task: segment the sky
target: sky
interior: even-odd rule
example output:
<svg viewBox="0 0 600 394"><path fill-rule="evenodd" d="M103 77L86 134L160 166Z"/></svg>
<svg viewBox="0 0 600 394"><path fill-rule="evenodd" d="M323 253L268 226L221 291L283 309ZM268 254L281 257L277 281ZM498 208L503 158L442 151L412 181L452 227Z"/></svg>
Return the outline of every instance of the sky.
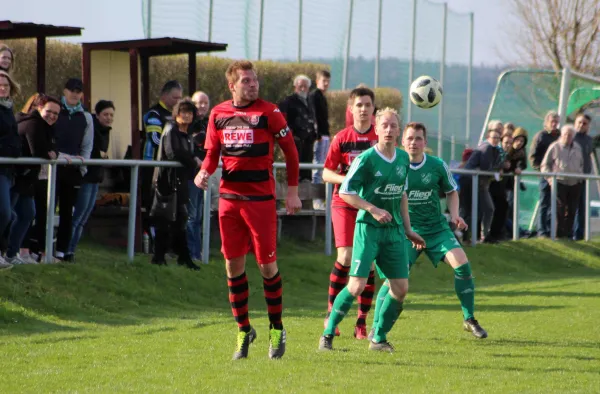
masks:
<svg viewBox="0 0 600 394"><path fill-rule="evenodd" d="M65 39L72 42L90 42L135 39L144 37L141 0L105 0L99 1L65 0L22 0L16 1L2 0L8 3L3 6L1 19L6 20L83 27L83 36ZM474 65L500 65L504 63L499 54L505 44L506 37L501 28L506 25L505 17L510 11L507 0L446 0L449 9L456 13L475 13ZM204 25L195 31L207 31L201 15L208 0L190 0L200 8L195 15L187 11L188 23ZM182 27L185 23L173 23L168 19L162 26L161 34L185 38ZM452 60L452 54L460 52L459 57L464 58L463 52L468 52L468 45L461 37L460 48L455 49L457 40L450 39L448 59ZM370 56L374 50L371 44L362 44L358 38L351 52ZM225 9L240 8L244 0L214 0L216 6ZM288 41L293 42L297 34L286 30L286 26L279 25L267 34L272 37L281 33L283 37L290 36ZM365 11L361 10L361 3L368 0L355 0L355 18L359 18L366 12L370 12L368 19L377 16L372 7ZM293 0L265 0L266 4L273 9L285 2L296 2ZM172 7L173 3L187 3L181 0L154 0L158 3L169 4L169 9L178 12L177 8ZM333 19L334 10L325 10L332 23L340 23L344 18ZM424 13L422 17L425 23L440 24L434 16L430 18ZM225 27L222 32L217 32L221 42L235 40L224 40L224 35L228 32ZM370 25L369 42L376 33L375 24ZM279 47L272 45L264 50L269 55L268 51L275 52L279 51ZM421 51L429 53L429 47L416 45ZM256 12L246 8L244 13L253 16ZM246 54L251 56L257 51L246 49ZM384 0L384 4L390 4L398 0ZM418 30L426 35L428 29ZM257 35L256 29L252 29L251 34ZM409 48L408 39L404 47ZM257 4L258 0L249 0ZM392 38L390 33L389 41L393 42ZM431 0L439 4L439 0Z"/></svg>

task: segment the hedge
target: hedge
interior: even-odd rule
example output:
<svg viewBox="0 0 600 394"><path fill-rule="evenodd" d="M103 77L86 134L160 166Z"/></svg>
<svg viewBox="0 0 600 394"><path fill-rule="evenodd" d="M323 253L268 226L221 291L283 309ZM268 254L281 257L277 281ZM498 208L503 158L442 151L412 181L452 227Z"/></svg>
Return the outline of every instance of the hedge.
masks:
<svg viewBox="0 0 600 394"><path fill-rule="evenodd" d="M269 61L257 61L256 63L261 83L261 97L272 102L278 102L293 91L292 81L295 75L303 73L313 78L317 70L330 67L325 65L312 63L280 63ZM81 46L51 39L47 41L46 90L49 94L61 95L65 82L68 77L81 77ZM21 84L23 92L15 99L18 109L36 90L36 51L35 40L25 40L21 39L4 41L13 49L15 56L14 77ZM211 56L197 56L197 86L208 94L213 104L231 98L224 77L225 69L232 60ZM150 103L156 102L163 83L170 79L178 79L184 87L187 86L187 55L185 56L168 56L154 57L150 59ZM328 94L331 128L334 132L344 127L346 102L349 91L333 91ZM395 108L402 108L402 96L398 90L387 88L376 89L376 105L380 107L389 106Z"/></svg>

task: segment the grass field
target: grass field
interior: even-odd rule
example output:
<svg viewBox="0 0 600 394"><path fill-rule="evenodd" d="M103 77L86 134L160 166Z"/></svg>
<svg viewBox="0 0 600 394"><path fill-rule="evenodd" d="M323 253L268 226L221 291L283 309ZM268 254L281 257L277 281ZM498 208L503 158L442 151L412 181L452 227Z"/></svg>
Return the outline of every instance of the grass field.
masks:
<svg viewBox="0 0 600 394"><path fill-rule="evenodd" d="M488 339L478 340L462 330L460 309L454 293L451 269L443 265L435 271L423 258L411 273L411 287L404 312L388 338L396 346L395 354L375 354L368 351L366 342L351 338L356 306L341 326L342 336L334 341L335 352L324 354L316 351L325 309L328 277L333 259L321 254L321 244L302 246L286 241L280 246L279 258L284 284L284 322L288 332L288 347L284 359L276 361L267 359L268 325L260 277L254 263L249 265L251 319L259 334L248 359L232 363L236 328L229 310L224 269L219 257L198 273L174 266L151 267L142 256L131 266L124 262L125 252L87 244L78 255L78 264L17 267L0 275L0 393L35 392L286 392L498 392L574 392L585 393L600 392L600 243L564 243L541 240L530 240L468 249L477 281L477 317L490 334Z"/></svg>

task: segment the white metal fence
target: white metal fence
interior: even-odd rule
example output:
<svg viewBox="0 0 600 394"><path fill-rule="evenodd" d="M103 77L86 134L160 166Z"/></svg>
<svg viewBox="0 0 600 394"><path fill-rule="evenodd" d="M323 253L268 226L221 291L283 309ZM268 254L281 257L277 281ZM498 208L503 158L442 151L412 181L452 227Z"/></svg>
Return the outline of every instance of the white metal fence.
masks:
<svg viewBox="0 0 600 394"><path fill-rule="evenodd" d="M64 159L56 160L45 160L33 158L8 158L0 157L0 164L25 165L39 164L48 166L47 223L47 227L45 243L45 253L47 261L52 260L53 250L53 234L55 213L56 179L58 165L118 167L129 167L131 172L127 240L127 256L130 263L134 258L135 246L136 218L138 191L138 176L140 167L180 167L180 163L174 162L134 160L114 160L92 159L84 161L74 159L70 162ZM530 171L524 171L519 175L514 175L513 240L519 240L519 208L520 182L522 176L530 176L551 178L551 239L556 240L557 184L557 176L580 179L585 182L585 199L586 203L585 222L585 240L590 241L590 181L600 181L600 176L594 175L588 175L556 173L542 173ZM204 263L208 263L209 257L211 214L211 190L209 187L205 192L203 219L202 258ZM333 189L331 184L326 184L325 247L324 253L328 256L332 254L331 200ZM471 233L471 245L475 247L477 243L478 213L478 188L473 186L472 190ZM479 180L479 176L494 176L499 173L459 169L451 169L453 173L472 176L472 185L477 185ZM323 164L312 164L300 163L300 169L323 169ZM285 163L274 163L274 173L279 169L285 169Z"/></svg>

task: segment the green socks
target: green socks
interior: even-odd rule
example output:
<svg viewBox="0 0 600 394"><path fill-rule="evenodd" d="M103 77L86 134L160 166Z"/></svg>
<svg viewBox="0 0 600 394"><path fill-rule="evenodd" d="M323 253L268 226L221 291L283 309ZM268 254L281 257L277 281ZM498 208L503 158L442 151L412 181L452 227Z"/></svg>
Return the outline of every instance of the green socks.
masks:
<svg viewBox="0 0 600 394"><path fill-rule="evenodd" d="M465 321L466 320L474 317L474 293L475 289L469 261L467 263L460 266L454 270L455 274L454 284L456 293L460 302Z"/></svg>
<svg viewBox="0 0 600 394"><path fill-rule="evenodd" d="M386 336L391 330L403 309L403 303L396 300L389 292L385 297L381 304L381 308L379 314L379 318L376 326L374 326L375 330L373 338L373 342L381 342L386 341Z"/></svg>
<svg viewBox="0 0 600 394"><path fill-rule="evenodd" d="M328 320L328 324L324 331L323 335L335 335L335 329L338 325L343 319L350 309L355 298L356 297L352 296L347 287L343 287L345 288L337 295L334 303Z"/></svg>
<svg viewBox="0 0 600 394"><path fill-rule="evenodd" d="M387 281L385 281L382 285L377 295L375 305L375 309L373 317L373 323L372 327L375 328L377 325L379 320L379 316L381 309L381 307L385 298L389 292L390 289Z"/></svg>

